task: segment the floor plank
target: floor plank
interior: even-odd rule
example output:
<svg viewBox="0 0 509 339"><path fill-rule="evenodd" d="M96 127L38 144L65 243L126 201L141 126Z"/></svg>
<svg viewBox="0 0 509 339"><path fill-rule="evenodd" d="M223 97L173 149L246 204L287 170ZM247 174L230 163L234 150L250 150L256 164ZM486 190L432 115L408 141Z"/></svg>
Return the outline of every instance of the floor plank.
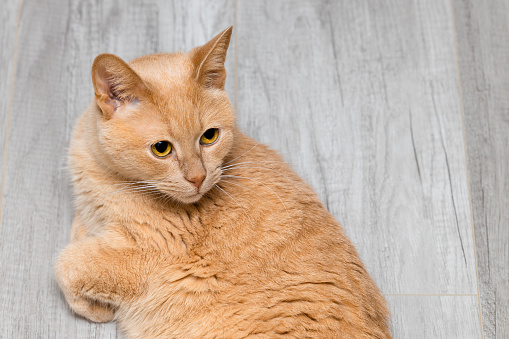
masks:
<svg viewBox="0 0 509 339"><path fill-rule="evenodd" d="M504 338L509 336L509 282L507 278L509 231L508 195L509 145L509 52L509 5L502 1L480 2L469 0L449 0L329 1L172 1L156 0L115 2L49 0L44 2L25 1L22 9L0 231L0 337L83 338L120 338L114 324L97 325L71 315L53 279L53 263L59 250L67 243L73 212L65 168L65 153L73 123L92 96L90 67L95 56L103 51L117 54L127 60L156 51L186 50L206 41L237 20L235 35L227 58L227 89L233 102L238 96L239 123L249 134L281 151L294 168L316 189L329 209L342 223L390 303L395 338L479 338L481 334L472 231L461 110L463 101L480 285L484 338ZM2 160L10 100L19 0L4 0L0 12L0 156ZM456 22L459 68L463 98L459 95L452 8ZM407 294L468 294L463 296L436 296ZM238 58L238 76L234 67Z"/></svg>
<svg viewBox="0 0 509 339"><path fill-rule="evenodd" d="M509 15L509 4L505 1L482 1L454 1L456 27L458 38L458 51L462 90L470 176L471 195L476 242L484 338L509 338L509 208L509 111L509 23L507 19Z"/></svg>
<svg viewBox="0 0 509 339"><path fill-rule="evenodd" d="M454 34L450 4L447 0L421 1L393 1L318 2L312 1L267 1L238 3L238 92L239 122L247 133L279 150L301 175L314 186L329 209L340 221L356 245L365 263L384 293L439 294L468 294L477 293L465 154L454 48Z"/></svg>
<svg viewBox="0 0 509 339"><path fill-rule="evenodd" d="M392 295L387 297L393 317L392 322L394 339L418 338L421 339L452 338L476 339L481 338L481 331L478 312L477 311L478 306L477 296L398 296Z"/></svg>
<svg viewBox="0 0 509 339"><path fill-rule="evenodd" d="M202 1L189 6L184 2L154 1L144 4L135 1L121 6L118 2L101 2L85 0L78 2L51 1L41 2L25 2L22 12L19 39L18 61L14 94L9 144L4 195L4 206L0 231L0 315L1 336L8 338L32 337L49 338L119 338L115 324L97 325L72 315L60 294L53 277L53 266L57 252L67 244L72 217L72 205L65 166L66 149L74 121L92 97L90 69L94 56L103 52L113 52L128 60L136 56L161 51L185 50L205 42L234 22L234 1L210 2ZM234 53L232 48L228 68L233 79ZM229 89L235 88L230 80Z"/></svg>
<svg viewBox="0 0 509 339"><path fill-rule="evenodd" d="M1 265L0 289L2 304L0 326L4 335L10 339L24 336L93 338L103 335L114 336L115 325L101 325L96 328L88 322L70 315L53 278L53 264L56 253L67 241L72 209L64 168L66 148L72 122L77 113L73 109L78 101L83 100L83 91L78 88L77 74L80 67L73 63L77 55L87 54L85 47L78 51L79 45L72 39L71 8L62 3L25 2L22 8L19 37L18 59L14 92L9 147L6 168L6 177L0 241ZM92 96L87 93L85 101Z"/></svg>
<svg viewBox="0 0 509 339"><path fill-rule="evenodd" d="M3 46L0 50L0 74L2 75L0 79L0 203L2 203L1 193L2 181L2 176L4 165L4 153L8 127L11 94L12 90L13 72L13 66L15 61L16 35L19 6L19 0L7 0L2 3L2 9L0 12L0 46ZM1 206L0 204L0 217L1 219Z"/></svg>

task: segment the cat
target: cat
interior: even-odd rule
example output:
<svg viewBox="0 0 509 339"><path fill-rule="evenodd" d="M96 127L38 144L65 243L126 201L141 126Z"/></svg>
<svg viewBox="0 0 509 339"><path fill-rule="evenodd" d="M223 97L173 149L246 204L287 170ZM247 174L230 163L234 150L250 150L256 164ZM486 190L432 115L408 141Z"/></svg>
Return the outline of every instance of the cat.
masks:
<svg viewBox="0 0 509 339"><path fill-rule="evenodd" d="M232 31L230 27L202 46L185 53L147 55L127 63L113 54L101 54L94 61L91 71L95 97L77 123L70 144L69 159L76 209L69 243L59 254L55 267L57 281L70 307L75 313L95 322L115 321L128 338L390 338L389 313L385 301L339 224L324 207L312 189L297 176L276 152L246 136L237 127L232 106L224 89L226 74L224 65Z"/></svg>

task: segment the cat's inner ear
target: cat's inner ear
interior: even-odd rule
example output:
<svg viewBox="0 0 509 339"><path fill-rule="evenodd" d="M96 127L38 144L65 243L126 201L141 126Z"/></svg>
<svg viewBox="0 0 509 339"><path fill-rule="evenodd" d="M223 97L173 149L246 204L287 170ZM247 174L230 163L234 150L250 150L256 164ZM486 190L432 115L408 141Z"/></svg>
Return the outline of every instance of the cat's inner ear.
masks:
<svg viewBox="0 0 509 339"><path fill-rule="evenodd" d="M195 68L194 75L196 80L203 86L211 88L224 89L224 86L226 78L226 72L224 64L232 32L232 27L230 26L207 43L190 51L191 58Z"/></svg>
<svg viewBox="0 0 509 339"><path fill-rule="evenodd" d="M92 79L95 92L96 101L106 118L111 118L116 110L123 105L127 103L134 103L138 101L140 97L147 94L147 87L141 78L131 69L127 63L120 58L112 54L100 54L94 61L92 68Z"/></svg>

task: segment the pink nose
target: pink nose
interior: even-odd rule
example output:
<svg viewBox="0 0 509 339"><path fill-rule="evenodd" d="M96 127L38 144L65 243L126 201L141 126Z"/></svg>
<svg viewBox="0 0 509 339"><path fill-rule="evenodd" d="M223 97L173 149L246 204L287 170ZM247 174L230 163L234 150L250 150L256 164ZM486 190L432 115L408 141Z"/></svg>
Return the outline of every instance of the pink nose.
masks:
<svg viewBox="0 0 509 339"><path fill-rule="evenodd" d="M186 179L190 182L199 190L206 176L203 174L199 174Z"/></svg>

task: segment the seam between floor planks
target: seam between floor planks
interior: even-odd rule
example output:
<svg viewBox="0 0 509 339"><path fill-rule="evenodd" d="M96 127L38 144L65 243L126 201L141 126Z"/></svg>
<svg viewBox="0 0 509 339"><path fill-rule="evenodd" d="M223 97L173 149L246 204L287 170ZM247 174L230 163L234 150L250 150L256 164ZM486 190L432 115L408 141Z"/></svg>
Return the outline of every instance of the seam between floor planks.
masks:
<svg viewBox="0 0 509 339"><path fill-rule="evenodd" d="M456 67L459 102L461 117L462 132L463 138L465 156L466 176L467 180L468 198L469 207L470 211L471 229L473 245L475 269L476 281L477 289L478 309L479 323L480 321L481 338L484 339L484 331L482 318L482 314L480 292L477 255L477 251L475 237L475 229L473 213L472 198L470 182L470 175L468 159L468 153L466 136L465 117L463 102L463 95L461 81L461 77L459 61L459 54L456 25L453 0L450 0L450 5L452 25L454 40L454 50Z"/></svg>
<svg viewBox="0 0 509 339"><path fill-rule="evenodd" d="M479 296L476 294L431 294L388 294L382 293L382 295L387 296L410 296L415 297L413 296L426 297L443 297L441 296L447 297L452 296L457 297L461 297L470 296L468 297L475 296Z"/></svg>
<svg viewBox="0 0 509 339"><path fill-rule="evenodd" d="M10 125L13 102L14 88L16 76L17 59L17 55L19 32L21 12L23 4L23 0L19 0L15 35L12 65L12 70L10 91L8 112L5 133L4 149L2 169L2 173L0 185L0 226L1 228L2 212L3 201L5 182L5 176L7 164L8 143L9 139Z"/></svg>

